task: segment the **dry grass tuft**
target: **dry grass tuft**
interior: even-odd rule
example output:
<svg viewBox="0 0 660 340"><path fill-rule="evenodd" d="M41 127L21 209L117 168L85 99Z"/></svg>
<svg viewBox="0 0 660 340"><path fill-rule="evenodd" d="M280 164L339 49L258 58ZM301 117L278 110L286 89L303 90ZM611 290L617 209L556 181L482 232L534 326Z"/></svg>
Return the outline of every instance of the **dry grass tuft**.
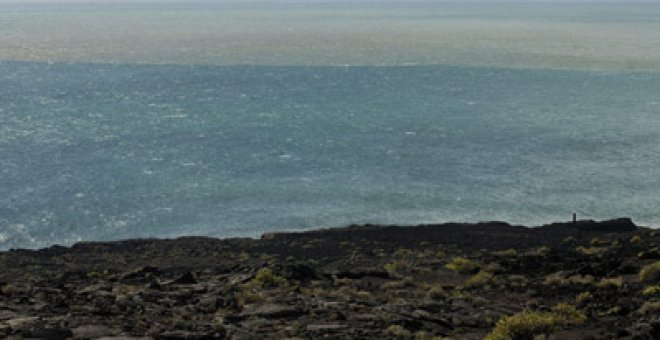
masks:
<svg viewBox="0 0 660 340"><path fill-rule="evenodd" d="M586 316L572 305L562 303L555 306L551 312L543 312L525 311L514 315L501 318L497 323L495 327L484 339L488 340L531 339L537 335L553 332L555 330L574 324L580 324L586 321Z"/></svg>
<svg viewBox="0 0 660 340"><path fill-rule="evenodd" d="M471 274L476 272L480 267L479 263L476 262L463 257L453 257L445 266L447 269L455 271L462 274Z"/></svg>

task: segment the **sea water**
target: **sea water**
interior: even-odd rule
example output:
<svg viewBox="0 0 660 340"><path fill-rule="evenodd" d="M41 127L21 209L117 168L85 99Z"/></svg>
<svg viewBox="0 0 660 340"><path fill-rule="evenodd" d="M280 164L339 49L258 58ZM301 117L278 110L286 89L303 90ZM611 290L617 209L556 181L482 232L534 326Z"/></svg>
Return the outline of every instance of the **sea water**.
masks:
<svg viewBox="0 0 660 340"><path fill-rule="evenodd" d="M367 4L266 5L122 5L90 6L0 5L0 249L68 244L78 241L192 235L223 237L254 237L266 232L366 223L408 224L462 221L502 220L529 225L569 219L573 211L583 218L632 217L637 223L652 225L660 224L660 5L560 5L428 4Z"/></svg>

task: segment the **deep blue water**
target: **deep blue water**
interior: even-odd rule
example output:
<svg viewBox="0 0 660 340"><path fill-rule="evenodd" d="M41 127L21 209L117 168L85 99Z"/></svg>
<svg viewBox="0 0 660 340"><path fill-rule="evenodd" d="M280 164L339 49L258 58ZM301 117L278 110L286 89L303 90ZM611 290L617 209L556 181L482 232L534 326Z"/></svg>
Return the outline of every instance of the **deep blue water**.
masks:
<svg viewBox="0 0 660 340"><path fill-rule="evenodd" d="M397 67L300 67L55 64L27 62L0 62L0 249L68 244L77 241L190 235L229 236L257 236L264 232L363 223L413 223L455 221L505 220L528 225L568 219L574 210L583 218L631 217L638 223L657 225L660 221L660 74L431 66Z"/></svg>

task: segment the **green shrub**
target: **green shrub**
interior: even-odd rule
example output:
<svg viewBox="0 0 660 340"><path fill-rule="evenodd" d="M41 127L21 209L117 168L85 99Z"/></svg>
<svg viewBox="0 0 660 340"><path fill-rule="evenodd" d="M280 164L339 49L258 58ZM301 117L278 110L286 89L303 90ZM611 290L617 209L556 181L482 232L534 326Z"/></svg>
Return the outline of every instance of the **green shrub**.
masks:
<svg viewBox="0 0 660 340"><path fill-rule="evenodd" d="M640 270L639 275L639 280L643 282L649 282L660 281L660 260L653 263L645 266Z"/></svg>
<svg viewBox="0 0 660 340"><path fill-rule="evenodd" d="M587 320L586 316L581 312L573 305L566 303L559 303L553 307L552 312L563 321L565 325L574 324L581 324Z"/></svg>
<svg viewBox="0 0 660 340"><path fill-rule="evenodd" d="M472 276L466 281L466 285L472 287L477 287L484 286L486 285L494 282L494 276L495 275L490 272L483 270L481 270L476 274Z"/></svg>
<svg viewBox="0 0 660 340"><path fill-rule="evenodd" d="M649 285L651 286L647 286L643 289L642 294L646 296L655 295L659 295L660 293L660 285Z"/></svg>
<svg viewBox="0 0 660 340"><path fill-rule="evenodd" d="M485 338L487 340L504 340L531 339L536 335L549 333L572 324L578 324L583 323L586 319L583 313L579 312L574 306L562 303L555 306L551 312L542 312L526 311L510 316L504 317L499 320L494 328Z"/></svg>
<svg viewBox="0 0 660 340"><path fill-rule="evenodd" d="M277 287L286 285L288 283L287 279L281 276L274 274L270 269L266 268L261 268L257 273L253 279L246 283L246 287L250 288L259 287L257 286L266 287Z"/></svg>
<svg viewBox="0 0 660 340"><path fill-rule="evenodd" d="M463 257L453 257L445 266L447 269L455 271L462 274L470 274L475 272L479 270L480 266L477 262L475 262Z"/></svg>
<svg viewBox="0 0 660 340"><path fill-rule="evenodd" d="M402 274L408 266L407 265L404 261L397 260L392 262L391 262L384 265L383 268L392 276L398 276Z"/></svg>

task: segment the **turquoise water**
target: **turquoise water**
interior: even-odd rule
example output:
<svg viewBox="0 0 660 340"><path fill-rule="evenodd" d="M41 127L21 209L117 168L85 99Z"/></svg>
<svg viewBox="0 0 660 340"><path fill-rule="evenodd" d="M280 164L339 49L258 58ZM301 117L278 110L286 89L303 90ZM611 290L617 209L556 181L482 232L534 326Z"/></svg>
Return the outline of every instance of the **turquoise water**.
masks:
<svg viewBox="0 0 660 340"><path fill-rule="evenodd" d="M552 68L545 58L532 66L483 65L477 62L400 66L377 62L372 65L335 66L341 63L297 61L289 65L223 65L220 59L210 64L172 58L170 64L141 63L126 52L111 63L101 58L81 62L73 49L48 62L6 55L0 63L0 249L68 244L78 241L191 235L226 236L257 236L265 232L362 223L405 223L498 220L529 224L568 219L573 211L586 218L632 217L638 224L660 225L660 74L653 69L639 72L637 63L627 69L624 56L598 70L565 63L563 69ZM39 12L56 16L56 10ZM525 19L538 24L528 13Z"/></svg>

